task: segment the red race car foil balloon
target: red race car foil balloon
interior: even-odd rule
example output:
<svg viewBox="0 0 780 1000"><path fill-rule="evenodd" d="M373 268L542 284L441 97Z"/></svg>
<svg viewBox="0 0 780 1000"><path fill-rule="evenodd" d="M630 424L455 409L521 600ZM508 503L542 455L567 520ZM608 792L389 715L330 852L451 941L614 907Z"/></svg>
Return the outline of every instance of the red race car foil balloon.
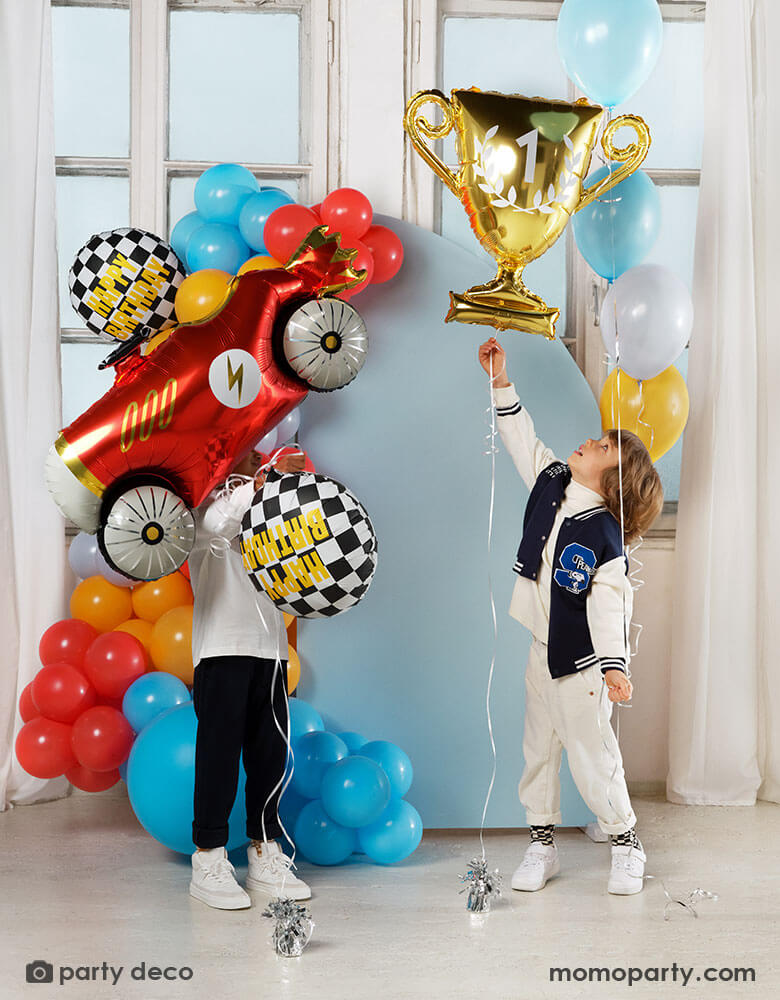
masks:
<svg viewBox="0 0 780 1000"><path fill-rule="evenodd" d="M207 320L128 341L105 361L117 371L113 387L61 433L47 456L45 481L61 512L85 532L97 533L101 550L111 566L135 580L156 579L174 571L186 561L194 540L195 528L191 508L198 506L263 435L304 399L310 389L328 391L344 386L356 376L365 359L367 333L359 314L347 303L323 297L357 286L365 275L352 267L355 251L341 249L338 234L326 234L324 225L311 232L284 268L249 272L232 280L225 303Z"/></svg>

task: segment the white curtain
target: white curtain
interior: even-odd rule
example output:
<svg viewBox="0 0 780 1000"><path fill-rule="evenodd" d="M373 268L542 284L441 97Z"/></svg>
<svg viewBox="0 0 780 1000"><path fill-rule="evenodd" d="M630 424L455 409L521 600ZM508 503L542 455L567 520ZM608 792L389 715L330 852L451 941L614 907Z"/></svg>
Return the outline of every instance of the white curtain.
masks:
<svg viewBox="0 0 780 1000"><path fill-rule="evenodd" d="M17 710L18 696L40 667L36 646L45 628L65 615L63 523L45 488L42 469L46 453L57 432L60 416L59 364L51 36L50 0L0 0L0 132L4 140L0 162L0 508L1 567L0 572L0 641L3 647L0 668L0 807L63 795L69 786L63 777L49 782L27 776L14 757L14 738L21 724Z"/></svg>
<svg viewBox="0 0 780 1000"><path fill-rule="evenodd" d="M694 280L695 327L691 340L688 379L692 408L684 444L677 534L670 704L670 762L666 793L671 802L751 806L758 797L780 802L780 657L774 647L780 547L777 501L780 491L780 327L775 316L780 264L780 135L780 73L776 56L780 43L780 4L775 0L707 0L704 79L704 138Z"/></svg>

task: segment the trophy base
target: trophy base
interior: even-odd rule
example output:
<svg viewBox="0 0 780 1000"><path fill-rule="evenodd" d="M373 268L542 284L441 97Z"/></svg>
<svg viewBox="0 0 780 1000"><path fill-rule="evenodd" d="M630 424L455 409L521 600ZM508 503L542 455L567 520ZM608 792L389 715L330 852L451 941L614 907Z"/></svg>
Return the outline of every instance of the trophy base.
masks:
<svg viewBox="0 0 780 1000"><path fill-rule="evenodd" d="M534 301L526 303L521 300L513 300L505 294L481 295L459 294L450 291L450 308L445 318L446 322L456 321L466 323L491 326L498 330L512 329L541 335L550 340L555 340L555 325L560 315L560 309L547 307L540 299L538 305Z"/></svg>

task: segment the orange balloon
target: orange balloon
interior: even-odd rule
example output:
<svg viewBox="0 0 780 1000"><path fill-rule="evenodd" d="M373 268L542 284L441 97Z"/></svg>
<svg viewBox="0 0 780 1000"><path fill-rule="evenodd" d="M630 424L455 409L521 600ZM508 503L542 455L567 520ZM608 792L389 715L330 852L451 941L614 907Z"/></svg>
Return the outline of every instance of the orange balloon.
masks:
<svg viewBox="0 0 780 1000"><path fill-rule="evenodd" d="M239 276L250 271L272 269L282 267L282 264L273 257L266 255L258 255L248 259L239 269L237 273Z"/></svg>
<svg viewBox="0 0 780 1000"><path fill-rule="evenodd" d="M125 632L133 636L139 640L144 647L147 658L147 670L152 669L152 663L150 653L151 640L154 626L151 622L142 619L132 618L116 627L115 631Z"/></svg>
<svg viewBox="0 0 780 1000"><path fill-rule="evenodd" d="M653 462L669 451L682 434L689 415L689 398L686 383L679 371L672 365L654 378L639 382L621 370L618 383L618 369L613 370L606 380L600 399L600 410L603 430L617 427L619 413L621 428L637 434L648 449Z"/></svg>
<svg viewBox="0 0 780 1000"><path fill-rule="evenodd" d="M155 622L164 614L174 608L193 603L193 593L190 583L182 574L174 573L156 580L142 583L133 588L132 595L132 607L136 616L149 622Z"/></svg>
<svg viewBox="0 0 780 1000"><path fill-rule="evenodd" d="M192 631L193 609L191 605L174 608L164 613L154 625L150 649L152 661L156 669L173 674L190 686L193 682L194 666L192 658Z"/></svg>
<svg viewBox="0 0 780 1000"><path fill-rule="evenodd" d="M202 269L191 274L182 281L177 290L174 303L177 320L181 324L202 322L218 311L226 300L232 278L228 272L216 269Z"/></svg>
<svg viewBox="0 0 780 1000"><path fill-rule="evenodd" d="M88 623L100 632L109 632L132 616L131 593L129 589L112 584L99 575L95 575L84 580L76 586L70 600L70 611L72 617Z"/></svg>
<svg viewBox="0 0 780 1000"><path fill-rule="evenodd" d="M296 688L299 682L301 673L301 667L299 655L293 647L289 645L288 651L287 686L288 694L292 694Z"/></svg>

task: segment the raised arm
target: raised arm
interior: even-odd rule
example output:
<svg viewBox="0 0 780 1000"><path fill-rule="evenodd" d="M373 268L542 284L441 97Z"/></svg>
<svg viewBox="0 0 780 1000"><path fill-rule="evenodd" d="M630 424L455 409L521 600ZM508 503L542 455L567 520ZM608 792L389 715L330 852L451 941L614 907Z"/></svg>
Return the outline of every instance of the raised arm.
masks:
<svg viewBox="0 0 780 1000"><path fill-rule="evenodd" d="M493 377L493 401L496 408L497 425L502 441L514 464L527 486L531 489L540 473L557 459L554 453L537 438L531 417L521 404L514 387L507 377L505 353L495 338L491 338L479 347L479 361L487 373Z"/></svg>

